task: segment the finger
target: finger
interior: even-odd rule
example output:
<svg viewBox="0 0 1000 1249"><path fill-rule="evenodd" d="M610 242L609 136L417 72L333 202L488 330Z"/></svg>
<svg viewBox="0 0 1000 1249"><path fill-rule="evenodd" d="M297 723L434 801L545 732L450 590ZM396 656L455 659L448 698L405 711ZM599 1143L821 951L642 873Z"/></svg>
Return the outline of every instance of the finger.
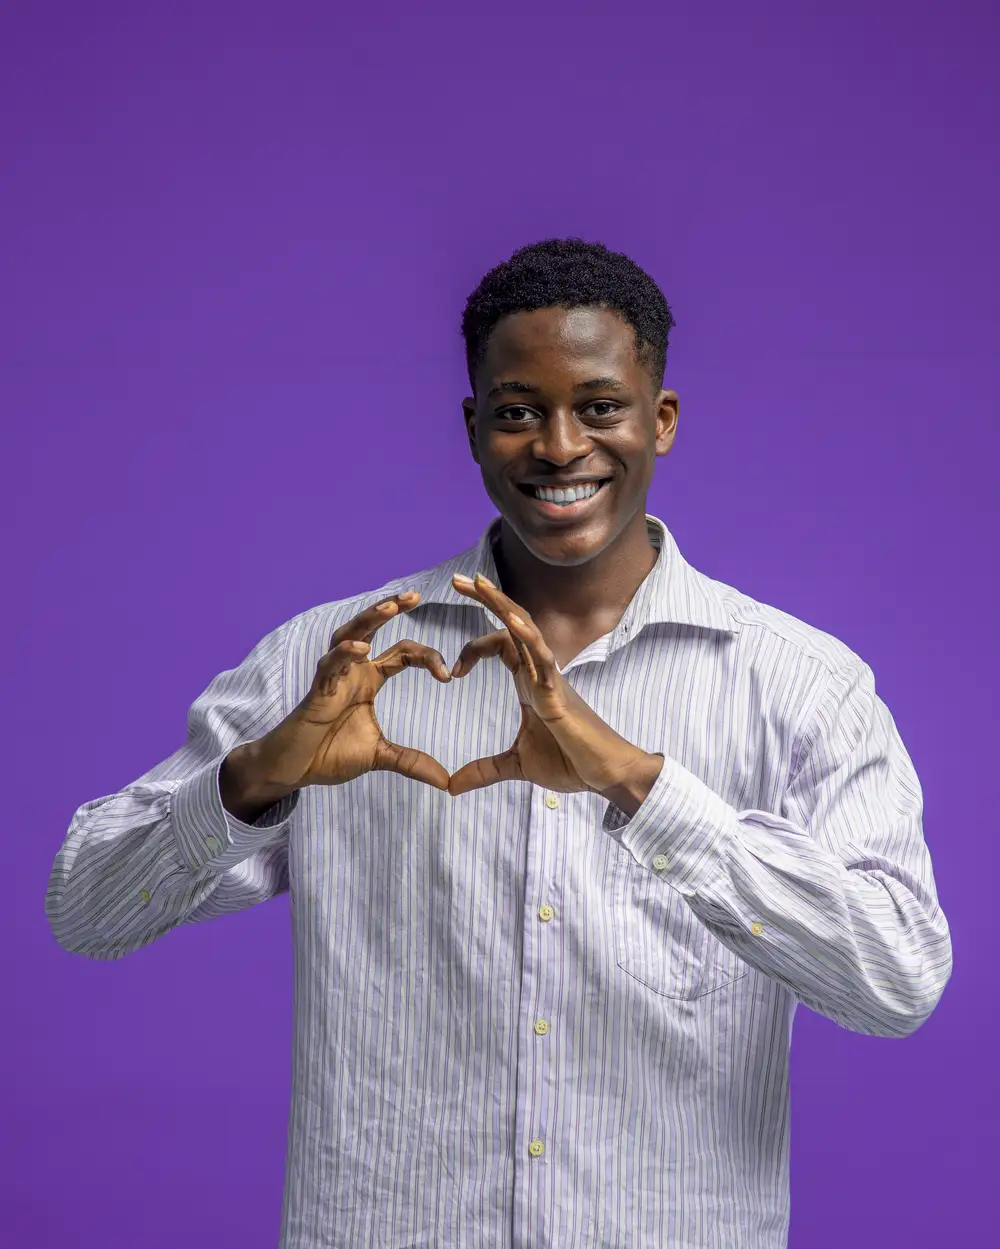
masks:
<svg viewBox="0 0 1000 1249"><path fill-rule="evenodd" d="M520 617L512 612L508 618L507 623L518 649L520 657L533 683L538 683L540 664L536 664L530 638L525 636L527 627Z"/></svg>
<svg viewBox="0 0 1000 1249"><path fill-rule="evenodd" d="M502 618L513 611L530 621L528 613L481 573L477 573L474 580L460 574L453 574L453 585L458 592L491 608Z"/></svg>
<svg viewBox="0 0 1000 1249"><path fill-rule="evenodd" d="M511 749L501 754L476 760L465 765L452 775L448 783L448 792L453 796L485 787L506 780L523 780L517 754Z"/></svg>
<svg viewBox="0 0 1000 1249"><path fill-rule="evenodd" d="M454 588L460 593L480 603L485 602L485 598L483 593L481 593L477 582L462 574L455 573L452 579Z"/></svg>
<svg viewBox="0 0 1000 1249"><path fill-rule="evenodd" d="M453 584L458 591L490 608L509 628L514 640L517 653L532 681L538 681L541 672L546 670L547 680L551 681L555 666L554 657L544 641L541 633L527 612L506 595L481 573L477 573L475 581L458 574L453 574Z"/></svg>
<svg viewBox="0 0 1000 1249"><path fill-rule="evenodd" d="M518 651L533 681L538 681L543 672L549 682L554 675L555 667L554 658L540 631L528 613L481 573L477 573L475 581L471 583L465 578L466 587L460 586L456 577L456 588L461 589L471 586L477 591L481 601L488 605L510 630L518 647Z"/></svg>
<svg viewBox="0 0 1000 1249"><path fill-rule="evenodd" d="M500 630L472 640L465 645L451 671L454 677L465 676L480 659L499 656L511 672L516 672L518 665L518 656L515 644L509 632Z"/></svg>
<svg viewBox="0 0 1000 1249"><path fill-rule="evenodd" d="M336 630L332 636L331 649L344 640L356 640L370 642L376 632L390 619L400 612L408 612L418 605L420 597L419 591L407 591L391 597L364 610Z"/></svg>
<svg viewBox="0 0 1000 1249"><path fill-rule="evenodd" d="M530 614L481 573L477 573L473 585L485 599L504 620L511 614L516 614L528 623L533 625Z"/></svg>
<svg viewBox="0 0 1000 1249"><path fill-rule="evenodd" d="M460 574L453 574L453 587L461 594L490 609L504 621L510 611L518 612L527 618L527 613L510 599L482 574L477 573L475 581Z"/></svg>
<svg viewBox="0 0 1000 1249"><path fill-rule="evenodd" d="M440 763L422 751L412 748L401 746L384 738L376 755L374 771L391 771L447 792L449 786L449 775Z"/></svg>
<svg viewBox="0 0 1000 1249"><path fill-rule="evenodd" d="M519 612L508 612L505 622L516 641L523 646L526 656L526 661L531 671L532 679L544 687L551 687L556 683L559 674L554 654L548 645L540 629L526 614L522 616Z"/></svg>
<svg viewBox="0 0 1000 1249"><path fill-rule="evenodd" d="M407 668L424 668L444 684L453 679L440 652L428 646L405 638L389 648L372 661L386 679L398 674Z"/></svg>
<svg viewBox="0 0 1000 1249"><path fill-rule="evenodd" d="M367 661L370 651L369 643L361 641L352 640L341 642L323 656L318 663L314 685L315 691L325 696L332 693L341 679L347 675L353 665Z"/></svg>

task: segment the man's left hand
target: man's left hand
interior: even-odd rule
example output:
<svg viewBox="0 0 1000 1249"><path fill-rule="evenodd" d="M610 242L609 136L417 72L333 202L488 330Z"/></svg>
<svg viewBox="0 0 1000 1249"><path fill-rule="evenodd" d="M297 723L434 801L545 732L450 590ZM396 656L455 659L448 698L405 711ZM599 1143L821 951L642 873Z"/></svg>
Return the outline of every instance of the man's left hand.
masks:
<svg viewBox="0 0 1000 1249"><path fill-rule="evenodd" d="M620 736L581 698L560 673L550 649L529 615L480 573L474 581L457 575L452 580L456 591L490 608L507 628L478 638L464 646L451 675L464 677L480 659L498 656L512 673L522 712L521 727L513 744L503 753L469 762L450 777L449 791L453 796L506 780L524 780L556 792L596 791L631 816L637 810L661 770L663 757L646 753Z"/></svg>

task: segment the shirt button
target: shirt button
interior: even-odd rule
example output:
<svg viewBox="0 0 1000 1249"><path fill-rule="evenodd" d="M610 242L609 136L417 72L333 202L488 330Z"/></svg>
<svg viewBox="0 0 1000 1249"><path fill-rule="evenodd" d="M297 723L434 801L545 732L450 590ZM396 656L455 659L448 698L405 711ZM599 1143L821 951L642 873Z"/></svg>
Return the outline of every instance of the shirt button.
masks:
<svg viewBox="0 0 1000 1249"><path fill-rule="evenodd" d="M763 928L762 924L758 922L754 922L751 926L751 931L753 935L758 936L763 933Z"/></svg>
<svg viewBox="0 0 1000 1249"><path fill-rule="evenodd" d="M550 809L556 809L559 805L559 800L555 794L550 793L545 796L545 804Z"/></svg>
<svg viewBox="0 0 1000 1249"><path fill-rule="evenodd" d="M529 1154L533 1157L540 1157L544 1151L544 1146L542 1141L538 1139L534 1139L529 1143L528 1148Z"/></svg>
<svg viewBox="0 0 1000 1249"><path fill-rule="evenodd" d="M535 1033L540 1036L547 1035L550 1029L549 1022L543 1019L539 1019L535 1021L534 1028Z"/></svg>
<svg viewBox="0 0 1000 1249"><path fill-rule="evenodd" d="M666 855L659 854L654 857L652 861L652 865L655 870L660 871L664 870L668 865L669 861Z"/></svg>
<svg viewBox="0 0 1000 1249"><path fill-rule="evenodd" d="M538 910L538 918L543 922L549 922L554 916L554 910L552 906L548 904L542 904Z"/></svg>
<svg viewBox="0 0 1000 1249"><path fill-rule="evenodd" d="M145 889L141 889L139 895L141 900L144 905L148 904L151 899L151 895L149 891Z"/></svg>
<svg viewBox="0 0 1000 1249"><path fill-rule="evenodd" d="M220 848L220 842L215 836L209 836L206 840L206 847L210 854L214 855L217 854Z"/></svg>

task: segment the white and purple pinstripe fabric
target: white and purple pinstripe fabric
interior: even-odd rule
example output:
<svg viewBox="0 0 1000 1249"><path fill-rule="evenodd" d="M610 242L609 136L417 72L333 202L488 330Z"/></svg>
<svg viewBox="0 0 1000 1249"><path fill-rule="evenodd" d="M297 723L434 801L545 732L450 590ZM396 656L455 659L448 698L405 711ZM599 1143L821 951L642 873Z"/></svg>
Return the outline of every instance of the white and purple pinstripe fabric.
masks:
<svg viewBox="0 0 1000 1249"><path fill-rule="evenodd" d="M305 694L334 629L367 605L407 587L421 590L422 604L378 633L376 651L407 635L439 649L450 664L466 641L499 623L451 588L453 571L496 577L488 529L477 546L433 569L301 614L266 636L236 669L219 674L190 708L186 744L130 786L79 807L52 870L45 907L57 940L91 958L120 959L180 925L234 912L290 890L295 952L295 1028L282 1249L776 1249L786 1244L788 1220L788 1044L797 1001L860 1033L903 1037L929 1016L951 973L951 943L923 837L921 785L868 665L836 638L701 574L685 562L665 524L647 518L660 557L616 628L565 665L565 677L610 725L635 744L666 757L658 782L630 822L595 795L550 795L526 783L505 783L455 799L393 774L371 774L344 786L305 789L246 827L223 810L218 793L219 764L232 747L268 732ZM429 750L448 770L510 744L520 718L509 672L496 660L445 686L413 670L389 681L376 705L388 737Z"/></svg>

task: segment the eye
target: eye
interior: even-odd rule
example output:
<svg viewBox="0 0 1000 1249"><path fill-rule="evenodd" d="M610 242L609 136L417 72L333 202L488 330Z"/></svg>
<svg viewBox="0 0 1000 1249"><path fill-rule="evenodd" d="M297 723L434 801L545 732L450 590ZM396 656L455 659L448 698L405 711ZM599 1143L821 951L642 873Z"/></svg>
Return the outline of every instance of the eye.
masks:
<svg viewBox="0 0 1000 1249"><path fill-rule="evenodd" d="M532 419L536 414L533 410L524 405L514 405L498 410L495 414L498 419L509 420L519 423Z"/></svg>
<svg viewBox="0 0 1000 1249"><path fill-rule="evenodd" d="M595 401L583 409L582 415L594 417L599 419L608 417L613 415L620 410L621 405L611 401Z"/></svg>

